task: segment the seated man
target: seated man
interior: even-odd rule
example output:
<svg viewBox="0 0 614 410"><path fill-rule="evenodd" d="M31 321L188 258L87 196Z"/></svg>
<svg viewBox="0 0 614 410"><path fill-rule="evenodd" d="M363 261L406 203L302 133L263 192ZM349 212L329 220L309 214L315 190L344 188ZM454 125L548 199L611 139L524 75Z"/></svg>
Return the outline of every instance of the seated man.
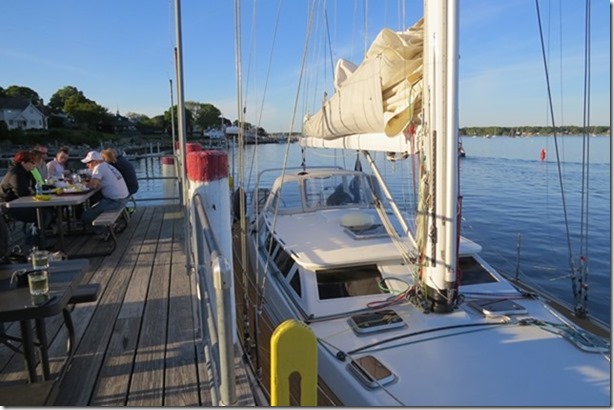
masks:
<svg viewBox="0 0 614 410"><path fill-rule="evenodd" d="M115 168L104 161L100 153L96 151L90 151L85 158L80 161L86 164L91 174L91 178L87 183L88 187L92 189L101 188L102 197L100 201L90 208L85 211L81 217L85 229L90 229L97 216L106 211L111 210L120 209L124 207L129 195L126 184L120 172ZM94 230L102 240L108 240L108 234L103 227L94 227Z"/></svg>
<svg viewBox="0 0 614 410"><path fill-rule="evenodd" d="M125 181L130 195L132 195L138 191L139 185L135 169L131 163L122 155L118 155L117 151L113 148L109 148L102 151L101 154L104 160L119 170Z"/></svg>

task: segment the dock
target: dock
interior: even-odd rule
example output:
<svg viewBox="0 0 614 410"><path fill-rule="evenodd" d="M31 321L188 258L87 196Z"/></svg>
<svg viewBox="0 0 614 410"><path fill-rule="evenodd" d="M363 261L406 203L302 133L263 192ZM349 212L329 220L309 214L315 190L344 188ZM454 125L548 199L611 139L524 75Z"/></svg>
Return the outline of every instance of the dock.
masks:
<svg viewBox="0 0 614 410"><path fill-rule="evenodd" d="M46 321L52 377L57 379L47 405L68 406L213 406L208 368L212 365L205 358L195 274L188 274L184 239L185 233L185 219L182 207L175 205L139 206L130 219L127 229L119 234L117 247L110 256L89 258L89 268L82 283L100 284L101 290L97 301L74 305L72 313L76 336L74 359L65 368L67 331L59 315ZM27 381L23 357L0 343L0 388L13 387L18 391ZM254 400L245 365L239 353L234 352L238 406L254 406ZM66 238L68 252L108 245L94 237L70 236ZM16 323L5 323L6 334L18 336L20 327Z"/></svg>

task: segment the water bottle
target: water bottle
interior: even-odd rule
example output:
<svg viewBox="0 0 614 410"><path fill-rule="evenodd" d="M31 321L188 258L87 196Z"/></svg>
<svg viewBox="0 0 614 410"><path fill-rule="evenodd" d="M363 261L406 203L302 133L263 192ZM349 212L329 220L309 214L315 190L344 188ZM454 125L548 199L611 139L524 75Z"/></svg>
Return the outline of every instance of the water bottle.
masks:
<svg viewBox="0 0 614 410"><path fill-rule="evenodd" d="M43 194L43 188L41 183L37 181L35 185L35 194L38 196Z"/></svg>

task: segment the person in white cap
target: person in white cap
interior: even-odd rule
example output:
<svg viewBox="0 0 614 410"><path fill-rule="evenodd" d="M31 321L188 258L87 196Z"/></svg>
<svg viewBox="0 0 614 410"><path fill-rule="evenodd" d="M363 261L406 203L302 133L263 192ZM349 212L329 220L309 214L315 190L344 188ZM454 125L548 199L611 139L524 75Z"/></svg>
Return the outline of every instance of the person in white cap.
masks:
<svg viewBox="0 0 614 410"><path fill-rule="evenodd" d="M106 163L100 153L96 151L90 151L87 155L81 162L85 163L91 173L91 178L87 185L92 189L101 188L102 198L99 202L85 211L81 217L85 229L91 229L93 220L99 215L105 211L123 208L128 198L129 194L125 181L121 174L117 169ZM95 231L103 241L108 239L109 233L102 227L93 227Z"/></svg>

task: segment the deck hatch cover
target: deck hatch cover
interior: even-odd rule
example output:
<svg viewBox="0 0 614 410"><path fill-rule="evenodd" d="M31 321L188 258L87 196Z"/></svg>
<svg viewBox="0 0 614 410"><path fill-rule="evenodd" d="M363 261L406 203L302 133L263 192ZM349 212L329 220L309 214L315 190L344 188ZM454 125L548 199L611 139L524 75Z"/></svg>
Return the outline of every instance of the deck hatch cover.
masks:
<svg viewBox="0 0 614 410"><path fill-rule="evenodd" d="M351 327L356 333L361 334L376 332L394 329L402 327L405 325L401 317L393 310L388 309L384 310L362 313L351 316L348 320Z"/></svg>
<svg viewBox="0 0 614 410"><path fill-rule="evenodd" d="M512 315L519 315L528 313L525 307L507 298L498 299L494 299L480 299L467 302L468 305L485 316Z"/></svg>
<svg viewBox="0 0 614 410"><path fill-rule="evenodd" d="M383 225L379 224L375 224L368 227L344 227L344 231L350 236L354 239L370 239L387 237L389 236L385 229Z"/></svg>
<svg viewBox="0 0 614 410"><path fill-rule="evenodd" d="M375 357L371 355L367 355L359 358L353 359L348 366L352 374L364 385L369 388L376 388L390 383L395 380L395 375L383 364Z"/></svg>

